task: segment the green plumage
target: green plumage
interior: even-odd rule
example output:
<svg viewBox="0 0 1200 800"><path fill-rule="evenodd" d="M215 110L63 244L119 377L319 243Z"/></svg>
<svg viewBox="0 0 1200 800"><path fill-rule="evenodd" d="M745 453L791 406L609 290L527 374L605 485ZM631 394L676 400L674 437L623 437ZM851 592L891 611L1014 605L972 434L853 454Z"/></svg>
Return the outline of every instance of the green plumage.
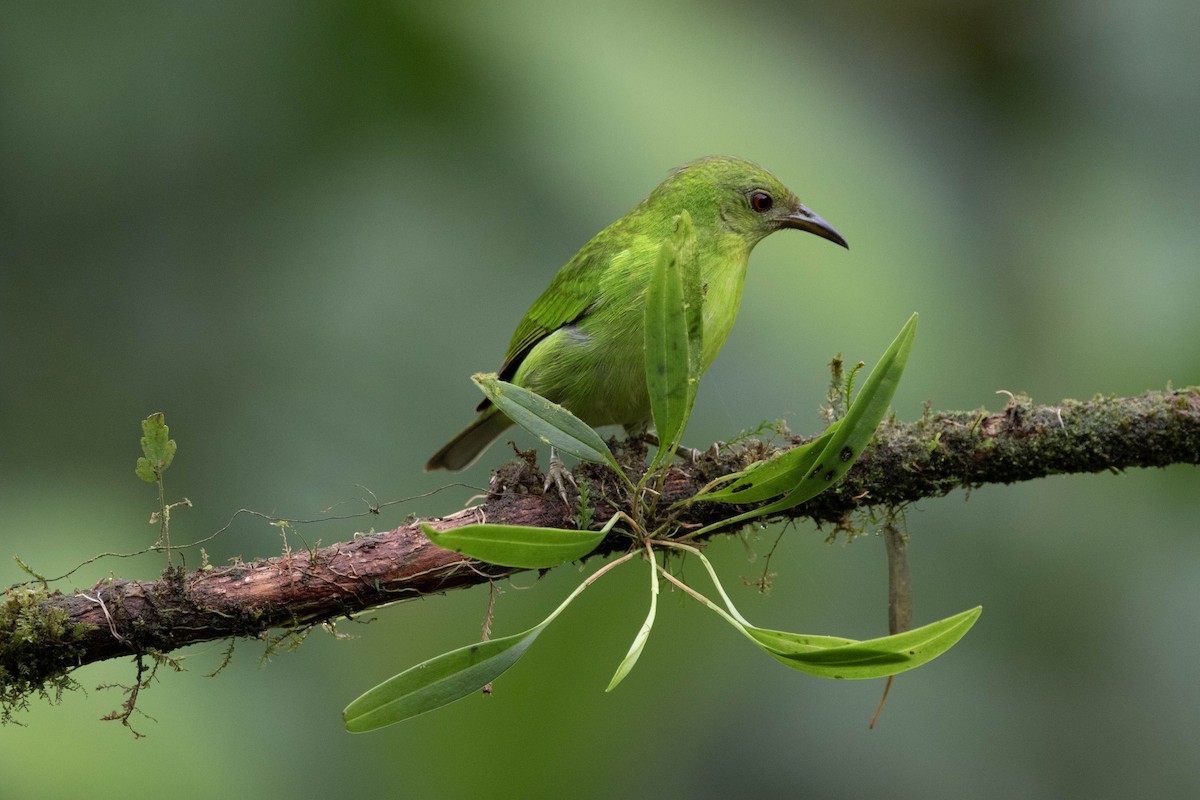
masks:
<svg viewBox="0 0 1200 800"><path fill-rule="evenodd" d="M662 243L671 236L675 218L683 209L690 213L697 233L696 254L704 296L703 370L711 365L732 328L740 302L749 254L760 240L783 227L805 230L845 246L845 241L830 225L809 210L776 178L753 163L730 157L708 157L676 169L646 199L587 243L557 274L519 322L499 371L500 378L531 390L563 406L593 427L620 423L628 429L644 428L651 416L644 371L644 307L647 282ZM512 423L486 400L478 406L479 417L428 461L426 469L461 469L470 465Z"/></svg>

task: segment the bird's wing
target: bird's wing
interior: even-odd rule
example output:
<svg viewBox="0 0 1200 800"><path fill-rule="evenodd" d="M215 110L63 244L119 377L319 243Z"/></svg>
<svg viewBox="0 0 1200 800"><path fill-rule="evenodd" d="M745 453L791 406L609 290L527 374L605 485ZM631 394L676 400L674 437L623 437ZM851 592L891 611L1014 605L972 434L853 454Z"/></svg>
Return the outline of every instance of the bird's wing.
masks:
<svg viewBox="0 0 1200 800"><path fill-rule="evenodd" d="M600 279L613 254L601 248L588 247L581 251L558 272L545 291L534 302L520 322L511 340L499 373L501 379L508 380L513 376L525 357L536 344L555 330L575 322L585 315L599 295Z"/></svg>
<svg viewBox="0 0 1200 800"><path fill-rule="evenodd" d="M545 291L535 300L518 325L511 340L498 375L501 380L511 380L525 358L537 343L556 330L582 318L598 298L601 274L613 255L610 251L590 243L557 273ZM483 412L491 403L485 399L476 409Z"/></svg>

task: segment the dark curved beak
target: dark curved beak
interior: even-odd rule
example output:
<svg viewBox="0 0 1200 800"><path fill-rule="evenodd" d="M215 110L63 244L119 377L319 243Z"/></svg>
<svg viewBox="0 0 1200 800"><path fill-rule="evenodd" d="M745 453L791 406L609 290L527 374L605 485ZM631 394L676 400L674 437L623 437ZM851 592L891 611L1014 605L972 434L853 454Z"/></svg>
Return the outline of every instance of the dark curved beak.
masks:
<svg viewBox="0 0 1200 800"><path fill-rule="evenodd" d="M801 204L796 211L779 218L780 226L786 228L791 228L808 232L828 240L848 249L848 244L835 228L817 214Z"/></svg>

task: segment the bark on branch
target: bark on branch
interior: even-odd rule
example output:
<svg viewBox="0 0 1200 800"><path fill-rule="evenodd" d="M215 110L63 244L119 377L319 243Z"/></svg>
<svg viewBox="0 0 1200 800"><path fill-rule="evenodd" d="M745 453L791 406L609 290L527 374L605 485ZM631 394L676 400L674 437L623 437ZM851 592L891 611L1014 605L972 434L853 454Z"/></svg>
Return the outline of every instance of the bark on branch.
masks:
<svg viewBox="0 0 1200 800"><path fill-rule="evenodd" d="M414 522L386 532L256 562L188 573L171 570L155 581L108 580L82 592L62 593L30 585L8 588L0 605L0 699L7 708L83 664L125 655L167 652L188 644L230 637L261 637L272 628L302 626L352 615L389 603L478 584L519 571L480 564L432 545ZM1048 475L1200 463L1200 387L1124 398L1101 398L1036 407L1027 397L1017 396L999 414L981 411L929 414L915 423L886 423L843 482L786 515L839 525L855 510L867 506L897 506L965 487L1030 480ZM427 522L444 529L479 521L574 528L573 514L554 493L542 495L536 470L518 461L501 469L493 478L491 495L482 505ZM768 452L759 442L748 442L714 458L673 468L665 485L665 498L672 501L692 495L712 478L741 468ZM616 495L616 485L602 468L584 465L576 472L579 481L591 481L593 499ZM730 507L698 502L690 511L687 522L708 524L733 515ZM613 535L596 552L601 555L628 547L625 539ZM597 502L596 521L603 521L613 510Z"/></svg>

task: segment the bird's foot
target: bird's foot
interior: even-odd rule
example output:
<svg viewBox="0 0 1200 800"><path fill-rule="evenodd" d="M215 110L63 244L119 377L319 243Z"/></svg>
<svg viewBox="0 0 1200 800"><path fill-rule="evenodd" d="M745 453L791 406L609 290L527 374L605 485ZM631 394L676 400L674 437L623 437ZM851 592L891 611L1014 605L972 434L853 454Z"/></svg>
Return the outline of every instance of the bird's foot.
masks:
<svg viewBox="0 0 1200 800"><path fill-rule="evenodd" d="M707 455L716 458L719 454L720 449L725 443L718 440L705 450L700 450L680 445L675 448L675 454L693 464L697 463L700 459ZM642 436L648 443L656 447L661 446L658 438L656 434L647 433Z"/></svg>
<svg viewBox="0 0 1200 800"><path fill-rule="evenodd" d="M566 467L564 463L555 450L551 448L550 460L543 488L543 492L548 492L552 484L556 485L560 496L569 509L574 507L569 499L565 486L564 479L577 489L577 485L574 476Z"/></svg>
<svg viewBox="0 0 1200 800"><path fill-rule="evenodd" d="M710 456L715 459L719 454L720 448L726 443L719 441L713 443L710 447L704 450L700 450L683 446L678 446L675 451L678 456L693 464L697 463L700 459L706 456Z"/></svg>

